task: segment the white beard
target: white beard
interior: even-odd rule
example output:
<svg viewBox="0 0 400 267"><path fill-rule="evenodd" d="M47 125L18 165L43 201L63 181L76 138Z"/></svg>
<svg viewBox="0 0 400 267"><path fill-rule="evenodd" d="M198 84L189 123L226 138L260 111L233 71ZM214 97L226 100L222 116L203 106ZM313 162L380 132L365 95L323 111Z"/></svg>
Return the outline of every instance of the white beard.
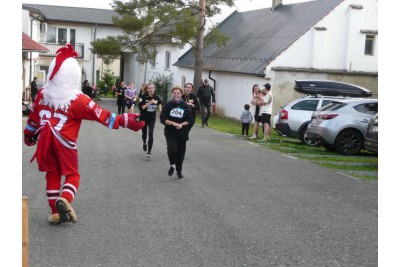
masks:
<svg viewBox="0 0 400 267"><path fill-rule="evenodd" d="M80 84L81 71L78 62L73 58L67 58L62 64L59 70L54 76L52 80L49 79L53 71L55 63L55 59L51 64L49 69L48 80L44 86L43 93L43 104L58 110L59 108L67 110L70 105L71 105L71 101L75 100L82 92L79 88Z"/></svg>

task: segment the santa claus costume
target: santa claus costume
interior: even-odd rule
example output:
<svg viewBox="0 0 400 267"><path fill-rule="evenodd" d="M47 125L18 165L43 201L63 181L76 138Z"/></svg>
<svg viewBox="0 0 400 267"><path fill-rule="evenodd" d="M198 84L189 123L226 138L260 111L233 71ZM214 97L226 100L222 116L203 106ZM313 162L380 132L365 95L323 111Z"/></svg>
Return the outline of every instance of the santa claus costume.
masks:
<svg viewBox="0 0 400 267"><path fill-rule="evenodd" d="M47 83L39 90L24 131L24 141L26 145L31 146L37 144L37 149L31 161L36 158L40 172L46 172L46 191L49 205L51 209L51 214L48 219L51 224L58 224L66 222L77 223L77 216L71 205L79 186L80 176L78 169L78 155L76 143L82 120L94 120L111 129L122 127L137 131L143 128L144 122L138 121L139 115L134 113L118 115L102 108L80 90L81 76L81 69L75 58L77 54L69 43L58 50L56 58L50 64ZM62 184L62 176L66 177Z"/></svg>

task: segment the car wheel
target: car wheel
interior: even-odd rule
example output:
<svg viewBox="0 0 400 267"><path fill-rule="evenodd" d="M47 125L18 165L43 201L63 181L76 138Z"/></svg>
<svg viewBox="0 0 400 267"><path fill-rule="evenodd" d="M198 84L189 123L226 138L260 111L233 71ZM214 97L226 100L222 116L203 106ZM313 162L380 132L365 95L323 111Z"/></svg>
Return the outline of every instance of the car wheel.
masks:
<svg viewBox="0 0 400 267"><path fill-rule="evenodd" d="M303 127L303 128L300 133L299 138L300 140L303 144L316 147L321 145L319 141L313 141L308 138L307 131L307 127Z"/></svg>
<svg viewBox="0 0 400 267"><path fill-rule="evenodd" d="M335 142L335 146L338 152L345 155L358 155L363 146L364 140L363 135L358 132L359 131L351 130L345 130L338 134Z"/></svg>

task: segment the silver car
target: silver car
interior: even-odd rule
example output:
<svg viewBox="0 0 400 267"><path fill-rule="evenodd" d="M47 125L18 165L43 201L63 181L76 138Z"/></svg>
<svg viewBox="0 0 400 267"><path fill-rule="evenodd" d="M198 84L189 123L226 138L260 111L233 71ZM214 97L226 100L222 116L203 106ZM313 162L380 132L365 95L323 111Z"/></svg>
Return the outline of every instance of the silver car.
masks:
<svg viewBox="0 0 400 267"><path fill-rule="evenodd" d="M302 143L312 146L318 146L320 142L316 142L309 140L307 133L307 127L311 119L312 113L318 109L326 105L334 100L340 99L344 99L344 97L316 96L306 96L301 98L296 99L290 102L277 111L277 114L273 118L274 125L274 129L282 136L287 136L292 137L299 138Z"/></svg>
<svg viewBox="0 0 400 267"><path fill-rule="evenodd" d="M370 119L374 115L378 112L378 99L347 99L345 100L336 100L318 110L313 113L311 121L308 126L307 130L308 138L314 141L318 141L328 150L336 151L345 155L357 155L364 147L364 141Z"/></svg>

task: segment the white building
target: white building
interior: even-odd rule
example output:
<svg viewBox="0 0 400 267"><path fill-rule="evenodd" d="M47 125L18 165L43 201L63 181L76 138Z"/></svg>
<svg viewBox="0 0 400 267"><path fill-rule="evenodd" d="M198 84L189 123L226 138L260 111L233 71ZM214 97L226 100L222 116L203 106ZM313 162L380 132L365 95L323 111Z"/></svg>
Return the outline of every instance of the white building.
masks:
<svg viewBox="0 0 400 267"><path fill-rule="evenodd" d="M378 97L378 5L376 0L318 0L315 1L286 5L280 1L272 1L275 7L243 12L235 12L222 22L218 27L230 37L226 46L219 48L215 45L211 45L204 50L204 66L203 79L208 77L215 89L217 113L228 117L239 118L244 105L250 102L252 85L257 83L261 86L267 82L271 84L274 97L273 113L281 106L294 99L303 96L293 90L295 79L315 79L336 80L355 84L365 87L373 93L373 97ZM191 50L173 64L179 68L179 74L189 80L193 80L194 72L194 58Z"/></svg>

